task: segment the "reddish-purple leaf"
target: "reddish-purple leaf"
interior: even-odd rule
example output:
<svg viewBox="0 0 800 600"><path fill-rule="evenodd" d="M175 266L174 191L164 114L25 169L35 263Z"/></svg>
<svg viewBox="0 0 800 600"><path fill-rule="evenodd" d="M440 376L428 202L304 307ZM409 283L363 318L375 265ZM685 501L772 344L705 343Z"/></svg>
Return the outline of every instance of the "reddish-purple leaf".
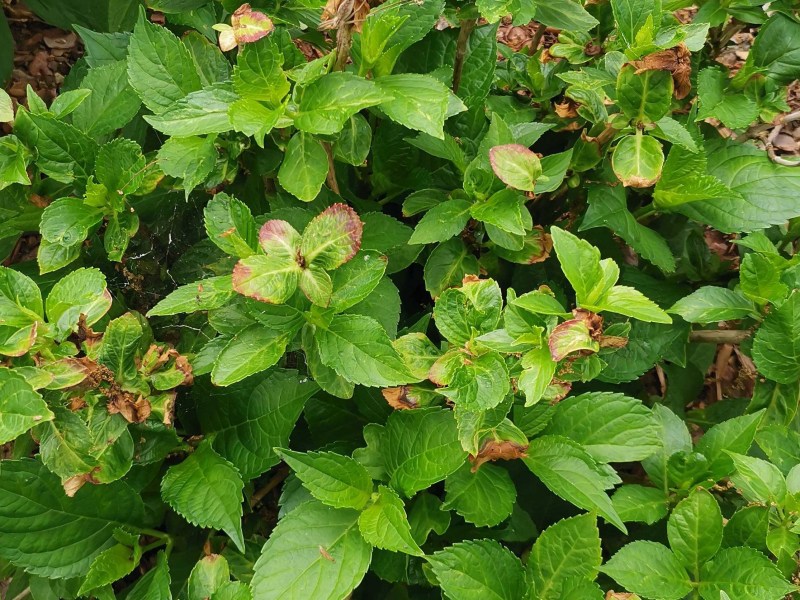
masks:
<svg viewBox="0 0 800 600"><path fill-rule="evenodd" d="M360 248L363 225L356 212L346 204L338 203L328 208L310 222L303 233L301 244L301 253L306 265L314 264L328 270L337 268L354 257Z"/></svg>

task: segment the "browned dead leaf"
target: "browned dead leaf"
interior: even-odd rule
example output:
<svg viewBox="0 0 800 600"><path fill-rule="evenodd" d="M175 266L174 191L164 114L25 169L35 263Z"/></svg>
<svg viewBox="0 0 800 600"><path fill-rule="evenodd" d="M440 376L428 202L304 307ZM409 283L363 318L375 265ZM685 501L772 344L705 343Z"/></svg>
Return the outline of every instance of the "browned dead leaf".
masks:
<svg viewBox="0 0 800 600"><path fill-rule="evenodd" d="M577 104L573 101L569 99L565 99L564 102L558 103L554 103L553 107L557 115L562 118L574 118L578 116L577 109Z"/></svg>
<svg viewBox="0 0 800 600"><path fill-rule="evenodd" d="M477 455L470 455L469 459L472 464L472 473L476 472L483 463L491 461L504 460L512 460L527 457L528 444L521 444L507 440L499 440L489 439L482 444Z"/></svg>
<svg viewBox="0 0 800 600"><path fill-rule="evenodd" d="M686 98L691 88L690 78L691 74L691 54L687 47L682 43L673 48L653 53L631 63L636 69L636 74L650 70L662 70L671 72L674 84L674 94L677 99Z"/></svg>
<svg viewBox="0 0 800 600"><path fill-rule="evenodd" d="M130 392L123 391L118 388L114 389L113 388L105 393L109 399L107 406L109 414L113 414L120 413L129 423L140 423L145 421L150 415L152 408L149 401L141 395L135 398Z"/></svg>
<svg viewBox="0 0 800 600"><path fill-rule="evenodd" d="M364 20L367 16L370 10L370 5L368 0L328 0L323 10L319 27L319 29L324 31L337 29L343 25L348 24L352 25L355 31L360 32Z"/></svg>
<svg viewBox="0 0 800 600"><path fill-rule="evenodd" d="M397 410L405 410L418 408L419 404L416 400L409 396L409 390L408 386L401 386L397 387L387 388L382 389L382 394L383 396L391 407Z"/></svg>

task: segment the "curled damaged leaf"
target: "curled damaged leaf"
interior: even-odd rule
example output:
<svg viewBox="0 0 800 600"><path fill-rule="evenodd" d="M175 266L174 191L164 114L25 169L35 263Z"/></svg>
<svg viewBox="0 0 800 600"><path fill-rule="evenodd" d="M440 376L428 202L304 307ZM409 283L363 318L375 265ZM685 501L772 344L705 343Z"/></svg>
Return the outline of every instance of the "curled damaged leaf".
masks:
<svg viewBox="0 0 800 600"><path fill-rule="evenodd" d="M655 138L638 131L634 134L623 137L614 149L612 157L612 169L616 175L625 187L644 188L649 187L658 182L661 177L664 161L662 146Z"/></svg>
<svg viewBox="0 0 800 600"><path fill-rule="evenodd" d="M419 402L409 395L410 388L407 386L400 386L398 387L385 388L381 390L383 396L391 407L397 410L405 410L414 409L419 407Z"/></svg>
<svg viewBox="0 0 800 600"><path fill-rule="evenodd" d="M506 144L491 148L489 152L489 158L492 169L498 178L512 188L530 192L534 191L536 181L547 181L546 177L542 176L542 167L538 156L528 148L519 144Z"/></svg>
<svg viewBox="0 0 800 600"><path fill-rule="evenodd" d="M546 260L552 252L553 244L550 234L546 233L541 226L537 225L524 237L522 250L510 250L496 245L493 249L493 253L504 259L517 264L535 264Z"/></svg>
<svg viewBox="0 0 800 600"><path fill-rule="evenodd" d="M599 351L602 331L603 318L599 315L583 309L576 309L572 312L575 318L565 321L554 328L549 337L548 344L552 359L558 362L574 352L578 352L584 355Z"/></svg>
<svg viewBox="0 0 800 600"><path fill-rule="evenodd" d="M77 475L70 477L63 481L62 486L67 497L71 498L88 482L96 485L102 483L95 479L92 472Z"/></svg>
<svg viewBox="0 0 800 600"><path fill-rule="evenodd" d="M356 32L361 32L362 25L370 10L370 5L368 0L328 0L323 10L320 21L319 30L324 31L337 29L344 24L351 24Z"/></svg>
<svg viewBox="0 0 800 600"><path fill-rule="evenodd" d="M107 407L109 414L120 414L130 423L141 423L147 420L151 413L152 409L149 400L140 395L136 398L132 393L113 388L110 393L107 392L109 399Z"/></svg>
<svg viewBox="0 0 800 600"><path fill-rule="evenodd" d="M636 69L637 74L650 70L658 70L669 71L672 75L674 86L674 96L678 99L686 98L691 89L691 53L684 43L680 43L678 46L647 55L641 59L631 63Z"/></svg>
<svg viewBox="0 0 800 600"><path fill-rule="evenodd" d="M503 440L487 439L480 447L477 455L469 454L469 459L473 466L471 470L474 474L485 462L492 462L500 460L513 460L527 457L527 450L529 445L507 440Z"/></svg>
<svg viewBox="0 0 800 600"><path fill-rule="evenodd" d="M231 15L231 25L215 25L214 28L220 32L219 39L219 46L221 50L228 51L242 44L254 42L266 36L274 30L273 22L266 14L253 10L249 4L243 4Z"/></svg>

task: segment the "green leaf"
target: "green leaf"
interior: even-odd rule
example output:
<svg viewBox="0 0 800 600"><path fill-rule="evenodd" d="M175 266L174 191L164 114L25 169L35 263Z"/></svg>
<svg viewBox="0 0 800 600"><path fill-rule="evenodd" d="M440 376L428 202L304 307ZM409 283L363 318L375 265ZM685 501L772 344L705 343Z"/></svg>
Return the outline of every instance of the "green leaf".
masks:
<svg viewBox="0 0 800 600"><path fill-rule="evenodd" d="M231 105L240 98L229 86L222 84L216 84L200 90L191 92L158 114L152 115L145 115L144 119L156 130L167 135L181 137L222 133L229 131L234 127L228 114Z"/></svg>
<svg viewBox="0 0 800 600"><path fill-rule="evenodd" d="M680 600L690 593L694 587L683 567L673 553L661 544L649 541L636 541L626 545L613 556L600 570L611 577L627 590L655 600Z"/></svg>
<svg viewBox="0 0 800 600"><path fill-rule="evenodd" d="M591 30L598 25L598 21L581 6L581 4L572 0L554 0L544 3L536 3L536 19L548 26L569 31L578 31L582 32Z"/></svg>
<svg viewBox="0 0 800 600"><path fill-rule="evenodd" d="M499 179L511 187L523 191L533 191L537 180L542 174L542 166L538 157L526 147L519 144L505 144L507 145L496 146L490 149L489 156L492 169Z"/></svg>
<svg viewBox="0 0 800 600"><path fill-rule="evenodd" d="M610 229L625 240L632 249L666 273L674 272L676 266L674 257L665 239L655 231L639 223L627 207L625 191L622 187L596 186L590 186L588 198L589 206L580 225L580 231L604 226Z"/></svg>
<svg viewBox="0 0 800 600"><path fill-rule="evenodd" d="M325 504L337 508L352 508L360 511L370 499L373 489L372 480L365 468L352 458L331 452L312 452L302 453L279 448L275 451L293 470L313 496Z"/></svg>
<svg viewBox="0 0 800 600"><path fill-rule="evenodd" d="M373 495L373 502L363 510L358 519L359 530L366 541L376 547L395 552L399 552L419 556L424 554L412 536L411 528L407 518L403 502L394 490L386 486L379 485L377 493Z"/></svg>
<svg viewBox="0 0 800 600"><path fill-rule="evenodd" d="M675 303L668 311L679 315L688 322L706 324L727 320L742 319L756 312L754 303L738 292L724 288L712 286L704 286Z"/></svg>
<svg viewBox="0 0 800 600"><path fill-rule="evenodd" d="M698 75L698 95L700 108L695 119L699 121L714 117L731 129L743 129L758 119L759 108L755 101L741 92L737 93L729 88L729 78L727 73L718 67L709 67L701 71Z"/></svg>
<svg viewBox="0 0 800 600"><path fill-rule="evenodd" d="M344 598L360 583L370 564L372 548L361 536L357 524L359 513L348 509L334 509L313 500L300 505L279 521L262 550L259 558L253 567L254 573L251 585L254 598L261 600L282 600L288 598L306 598L312 589L314 595L323 598Z"/></svg>
<svg viewBox="0 0 800 600"><path fill-rule="evenodd" d="M584 510L595 510L609 522L622 531L627 530L614 509L610 499L603 490L611 486L592 458L581 446L569 439L558 436L543 436L532 441L527 452L528 456L522 459L528 467L552 492Z"/></svg>
<svg viewBox="0 0 800 600"><path fill-rule="evenodd" d="M407 383L413 379L382 327L372 318L360 315L341 314L334 316L328 328L317 328L316 337L322 362L347 380L360 385L375 387L392 386Z"/></svg>
<svg viewBox="0 0 800 600"><path fill-rule="evenodd" d="M768 315L756 333L753 343L752 354L758 370L765 376L779 383L793 383L800 378L800 294L794 291L782 305Z"/></svg>
<svg viewBox="0 0 800 600"><path fill-rule="evenodd" d="M21 376L9 369L4 368L0 370L0 443L4 444L12 441L39 423L51 420L55 417L40 394Z"/></svg>
<svg viewBox="0 0 800 600"><path fill-rule="evenodd" d="M372 142L372 130L368 121L361 115L356 113L347 120L339 136L333 146L333 151L334 157L338 160L354 166L360 166L364 164L369 154Z"/></svg>
<svg viewBox="0 0 800 600"><path fill-rule="evenodd" d="M436 301L433 314L437 328L446 339L457 346L462 346L476 336L496 329L500 321L502 309L502 293L499 285L492 279L471 279L463 283L462 287L445 290Z"/></svg>
<svg viewBox="0 0 800 600"><path fill-rule="evenodd" d="M42 236L51 243L69 246L83 242L88 236L90 230L103 219L103 210L90 206L81 199L77 198L61 198L48 205L42 213L40 228Z"/></svg>
<svg viewBox="0 0 800 600"><path fill-rule="evenodd" d="M557 600L567 597L562 594L570 582L580 580L589 582L594 581L602 561L600 545L600 538L595 515L585 514L561 520L550 526L540 534L533 546L527 565L528 578L531 583L533 597L543 600Z"/></svg>
<svg viewBox="0 0 800 600"><path fill-rule="evenodd" d="M244 98L266 103L272 108L277 107L289 91L290 85L282 69L283 57L277 45L271 37L266 37L253 43L245 44L239 54L233 74L233 82L235 91Z"/></svg>
<svg viewBox="0 0 800 600"><path fill-rule="evenodd" d="M387 98L381 102L380 108L389 118L410 129L421 131L439 139L444 139L443 125L448 115L448 108L452 100L461 103L443 83L428 75L405 73L376 78L377 87L386 94ZM462 104L461 110L467 110Z"/></svg>
<svg viewBox="0 0 800 600"><path fill-rule="evenodd" d="M140 340L144 334L140 319L132 313L127 313L109 322L105 330L96 361L106 366L115 374L115 378L121 382L134 379L136 377L139 365L136 364L136 352L140 344Z"/></svg>
<svg viewBox="0 0 800 600"><path fill-rule="evenodd" d="M131 536L132 547L125 544L116 544L105 550L95 557L83 582L78 593L82 595L90 595L86 592L111 584L132 572L139 562L142 552L139 542L139 536Z"/></svg>
<svg viewBox="0 0 800 600"><path fill-rule="evenodd" d="M92 91L91 95L75 109L72 115L72 124L88 135L95 138L106 135L124 126L135 117L141 106L141 101L127 79L126 70L127 66L124 59L92 68L81 82L81 87Z"/></svg>
<svg viewBox="0 0 800 600"><path fill-rule="evenodd" d="M243 483L241 477L233 465L214 452L209 441L204 441L196 450L180 463L168 469L161 482L161 494L163 499L178 513L194 525L224 530L240 551L245 552L241 523L243 495L242 497Z"/></svg>
<svg viewBox="0 0 800 600"><path fill-rule="evenodd" d="M196 382L193 394L198 406L198 414L204 431L214 434L212 445L217 452L235 466L245 479L249 480L263 473L280 461L273 448L285 446L306 402L318 389L317 385L306 378L301 378L297 371L276 369L263 376L253 377L222 389Z"/></svg>
<svg viewBox="0 0 800 600"><path fill-rule="evenodd" d="M232 278L233 289L240 294L264 302L274 304L283 304L292 296L297 288L302 269L293 258L255 254L246 258L240 259L234 267Z"/></svg>
<svg viewBox="0 0 800 600"><path fill-rule="evenodd" d="M656 304L634 288L625 286L613 286L602 301L594 306L585 306L594 310L602 310L628 316L643 321L655 323L672 324L672 318Z"/></svg>
<svg viewBox="0 0 800 600"><path fill-rule="evenodd" d="M385 256L371 251L361 251L355 258L336 270L332 276L333 291L330 300L330 306L339 312L351 308L368 297L379 284L386 270L387 260Z"/></svg>
<svg viewBox="0 0 800 600"><path fill-rule="evenodd" d="M430 254L425 264L424 273L425 288L434 297L438 296L447 288L460 284L465 276L469 274L477 275L479 268L477 259L470 252L467 246L459 239L451 239L438 245Z"/></svg>
<svg viewBox="0 0 800 600"><path fill-rule="evenodd" d="M764 72L767 78L780 85L790 84L796 78L798 66L800 66L800 52L798 52L798 41L800 41L800 28L795 20L786 15L776 12L760 27L759 34L754 41L752 48L752 56L748 55L746 70L750 63L760 71Z"/></svg>
<svg viewBox="0 0 800 600"><path fill-rule="evenodd" d="M694 574L695 581L699 576L701 568L719 551L723 535L723 519L717 500L706 490L698 488L676 506L669 519L667 526L667 532L670 546L677 559L689 572Z"/></svg>
<svg viewBox="0 0 800 600"><path fill-rule="evenodd" d="M457 92L458 96L468 108L472 109L482 107L493 84L497 61L497 36L498 24L477 26L470 34L467 44L461 79Z"/></svg>
<svg viewBox="0 0 800 600"><path fill-rule="evenodd" d="M454 510L468 522L480 527L493 527L501 523L511 515L517 495L516 489L509 473L505 469L489 464L482 465L474 473L469 463L465 463L462 467L447 477L445 481L446 496L443 509Z"/></svg>
<svg viewBox="0 0 800 600"><path fill-rule="evenodd" d="M461 447L458 437L457 427L451 411L433 408L408 411L396 411L390 415L380 435L380 447L385 449L383 456L392 487L405 496L409 497L437 482L442 480L455 471L465 462L466 454Z"/></svg>
<svg viewBox="0 0 800 600"><path fill-rule="evenodd" d="M138 528L144 526L145 509L137 492L121 481L101 486L85 485L71 498L65 495L58 478L36 460L3 460L0 475L0 556L14 564L25 568L30 573L51 578L72 578L84 575L97 555L114 543L113 532L120 527ZM31 536L31 531L40 531L45 529L51 532L49 536Z"/></svg>
<svg viewBox="0 0 800 600"><path fill-rule="evenodd" d="M361 244L363 225L356 212L346 204L337 203L327 208L310 222L304 231L300 243L300 251L307 264L314 264L326 270L333 270L352 259L356 254Z"/></svg>
<svg viewBox="0 0 800 600"><path fill-rule="evenodd" d="M646 124L658 121L669 112L673 93L673 82L670 71L649 70L639 73L633 65L628 65L619 71L616 84L617 104L625 116L636 124Z"/></svg>
<svg viewBox="0 0 800 600"><path fill-rule="evenodd" d="M214 136L207 137L187 137L183 138L173 137L168 139L158 151L157 155L158 165L166 175L183 180L183 186L187 198L192 191L206 180L213 169L217 159L217 153Z"/></svg>
<svg viewBox="0 0 800 600"><path fill-rule="evenodd" d="M27 173L27 167L31 158L31 154L15 135L8 135L0 139L0 191L15 183L26 185L30 185L31 181Z"/></svg>
<svg viewBox="0 0 800 600"><path fill-rule="evenodd" d="M259 324L253 324L236 333L222 349L215 362L212 372L212 382L218 385L229 385L268 368L274 365L282 357L291 338L297 329L282 333Z"/></svg>
<svg viewBox="0 0 800 600"><path fill-rule="evenodd" d="M571 233L557 227L551 227L551 234L554 248L563 272L576 293L577 300L579 305L587 305L596 302L606 295L618 278L618 269L611 259L601 260L599 250L586 241L579 238Z"/></svg>
<svg viewBox="0 0 800 600"><path fill-rule="evenodd" d="M612 504L623 522L641 522L650 525L659 521L668 515L667 499L663 490L634 484L626 484L618 488L612 497Z"/></svg>
<svg viewBox="0 0 800 600"><path fill-rule="evenodd" d="M227 560L222 556L218 554L212 554L205 556L196 563L189 576L188 583L188 593L190 599L204 599L214 597L214 594L221 586L230 581L230 569Z"/></svg>
<svg viewBox="0 0 800 600"><path fill-rule="evenodd" d="M157 561L156 566L151 569L140 578L130 592L126 597L127 600L148 600L152 598L158 598L162 600L172 600L170 588L171 581L165 552L159 552L157 556Z"/></svg>
<svg viewBox="0 0 800 600"><path fill-rule="evenodd" d="M439 389L439 393L449 398L460 408L471 411L483 411L494 407L501 403L509 392L510 388L507 366L499 352L493 351L485 352L478 356L468 354L464 352L455 351L444 354L431 368L429 377L437 386L446 386Z"/></svg>
<svg viewBox="0 0 800 600"><path fill-rule="evenodd" d="M352 115L363 109L392 99L392 95L385 91L374 82L347 72L334 72L325 75L302 89L299 94L299 104L293 116L295 126L302 132L321 134L337 134Z"/></svg>
<svg viewBox="0 0 800 600"><path fill-rule="evenodd" d="M164 112L180 99L201 88L200 79L191 56L181 41L167 29L149 22L145 15L145 11L141 11L128 47L127 68L129 82L147 108L157 115Z"/></svg>
<svg viewBox="0 0 800 600"><path fill-rule="evenodd" d="M97 322L110 308L112 303L112 298L106 287L106 281L104 276L97 268L80 268L69 273L55 284L48 295L46 301L46 310L49 323L53 326L55 338L64 340L77 326L82 315L86 326L90 326Z"/></svg>
<svg viewBox="0 0 800 600"><path fill-rule="evenodd" d="M747 453L752 445L757 429L764 415L763 410L752 414L731 418L710 428L697 443L696 450L704 455L708 460L709 464L708 468L712 479L716 481L731 474L734 470L734 465L728 453L732 452L742 454Z"/></svg>
<svg viewBox="0 0 800 600"><path fill-rule="evenodd" d="M617 144L612 155L612 167L616 175L625 187L644 188L654 185L661 176L664 159L663 151L661 145L654 137L645 135L639 130L636 134L624 136Z"/></svg>
<svg viewBox="0 0 800 600"><path fill-rule="evenodd" d="M744 498L750 502L758 502L768 505L772 504L781 505L785 499L787 492L786 480L778 468L770 462L761 459L739 454L728 452L733 462L736 472L731 476L731 480L736 486Z"/></svg>
<svg viewBox="0 0 800 600"><path fill-rule="evenodd" d="M638 400L622 394L602 392L591 392L563 400L557 406L552 420L545 433L567 437L578 443L598 462L632 462L644 459L656 452L662 446L658 433L658 425L651 411Z"/></svg>
<svg viewBox="0 0 800 600"><path fill-rule="evenodd" d="M636 35L642 27L646 24L647 20L661 14L661 0L612 0L611 4L615 21L617 25L619 33L623 41L629 46L634 46L636 41Z"/></svg>
<svg viewBox="0 0 800 600"><path fill-rule="evenodd" d="M526 597L527 591L523 567L518 558L510 551L494 540L473 540L458 543L437 552L426 558L433 572L446 597L452 600L516 600Z"/></svg>
<svg viewBox="0 0 800 600"><path fill-rule="evenodd" d="M755 600L781 600L785 595L796 591L796 587L787 582L773 562L757 550L746 547L726 548L719 552L713 560L705 565L702 570L699 591L704 600L716 600L724 590L730 598L751 598Z"/></svg>
<svg viewBox="0 0 800 600"><path fill-rule="evenodd" d="M80 188L84 187L93 169L94 161L98 148L96 143L88 136L73 126L58 120L47 114L35 114L22 110L18 110L13 130L17 136L27 147L36 149L36 164L45 175L63 183L76 182Z"/></svg>
<svg viewBox="0 0 800 600"><path fill-rule="evenodd" d="M312 136L300 130L289 141L283 161L278 172L278 180L284 189L304 202L312 202L317 196L328 174L327 156L322 144Z"/></svg>
<svg viewBox="0 0 800 600"><path fill-rule="evenodd" d="M284 110L283 106L276 108L269 108L257 101L248 99L239 99L230 104L227 112L233 129L255 139L259 147L264 147L264 138L277 124L279 120L283 115Z"/></svg>
<svg viewBox="0 0 800 600"><path fill-rule="evenodd" d="M200 311L211 310L225 305L234 295L230 276L220 276L206 279L179 287L160 301L147 313L147 317L156 316L163 316Z"/></svg>
<svg viewBox="0 0 800 600"><path fill-rule="evenodd" d="M526 224L530 227L530 218L525 205L525 198L519 192L509 189L505 189L497 192L486 200L473 204L471 210L472 217L489 225L496 227L504 232L515 235L524 235L526 231Z"/></svg>
<svg viewBox="0 0 800 600"><path fill-rule="evenodd" d="M270 257L275 257L281 260L296 260L299 252L301 237L299 233L286 221L272 219L265 222L259 231L258 236L258 243L262 250Z"/></svg>
<svg viewBox="0 0 800 600"><path fill-rule="evenodd" d="M147 168L146 162L139 144L133 141L122 138L118 138L101 146L96 158L95 173L98 182L106 187L109 192L115 192L121 195L135 194L145 180Z"/></svg>

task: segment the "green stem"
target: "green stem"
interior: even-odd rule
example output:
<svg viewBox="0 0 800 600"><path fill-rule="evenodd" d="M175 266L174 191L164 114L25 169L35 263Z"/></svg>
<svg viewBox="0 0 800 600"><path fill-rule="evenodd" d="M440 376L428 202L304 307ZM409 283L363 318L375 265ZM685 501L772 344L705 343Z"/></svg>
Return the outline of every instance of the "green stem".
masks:
<svg viewBox="0 0 800 600"><path fill-rule="evenodd" d="M633 214L637 221L641 222L657 214L657 210L653 203L651 204L640 208L636 210Z"/></svg>
<svg viewBox="0 0 800 600"><path fill-rule="evenodd" d="M172 550L174 541L170 535L164 532L154 529L144 528L139 530L141 534L156 538L159 540L147 546L142 550L145 551L163 545L165 546L166 555L169 556Z"/></svg>

